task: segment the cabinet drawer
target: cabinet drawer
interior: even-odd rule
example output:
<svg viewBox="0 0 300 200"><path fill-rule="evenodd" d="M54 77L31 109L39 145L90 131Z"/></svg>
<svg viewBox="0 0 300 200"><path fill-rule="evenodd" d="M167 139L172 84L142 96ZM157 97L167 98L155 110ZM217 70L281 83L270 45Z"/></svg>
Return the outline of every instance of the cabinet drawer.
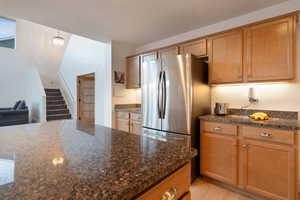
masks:
<svg viewBox="0 0 300 200"><path fill-rule="evenodd" d="M222 123L214 122L201 121L201 128L202 132L219 133L227 135L231 135L236 136L237 134L237 126L235 125Z"/></svg>
<svg viewBox="0 0 300 200"><path fill-rule="evenodd" d="M129 113L127 112L116 112L116 118L119 119L127 119L128 121L129 117Z"/></svg>
<svg viewBox="0 0 300 200"><path fill-rule="evenodd" d="M256 127L242 126L241 129L242 136L245 138L256 139L267 141L276 142L286 144L294 144L295 133L292 131L283 130L275 129L260 128Z"/></svg>
<svg viewBox="0 0 300 200"><path fill-rule="evenodd" d="M180 199L183 195L189 191L190 183L191 166L190 163L189 163L165 179L157 185L152 188L145 193L141 196L136 199L139 200L158 200L162 199L163 195L165 195L168 193L175 196L174 200L176 200Z"/></svg>
<svg viewBox="0 0 300 200"><path fill-rule="evenodd" d="M131 120L141 122L142 120L142 114L136 113L131 113Z"/></svg>

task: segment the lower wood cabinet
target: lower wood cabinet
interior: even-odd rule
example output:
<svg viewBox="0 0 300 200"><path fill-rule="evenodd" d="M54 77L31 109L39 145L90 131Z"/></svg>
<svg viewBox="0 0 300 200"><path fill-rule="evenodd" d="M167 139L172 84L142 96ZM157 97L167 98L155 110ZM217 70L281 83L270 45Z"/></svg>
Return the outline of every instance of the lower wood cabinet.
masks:
<svg viewBox="0 0 300 200"><path fill-rule="evenodd" d="M144 194L137 198L137 200L190 200L190 195L189 191L191 180L191 175L190 177L191 171L191 164L189 163L183 167L178 170L169 176L153 187L144 193Z"/></svg>
<svg viewBox="0 0 300 200"><path fill-rule="evenodd" d="M116 112L116 120L115 118L116 124L116 129L131 133L138 134L140 134L142 130L142 115L138 113L122 112Z"/></svg>
<svg viewBox="0 0 300 200"><path fill-rule="evenodd" d="M201 150L200 154L201 162L200 164L201 174L206 175L227 183L236 185L237 181L237 145L236 138L231 136L214 134L203 132L201 134Z"/></svg>
<svg viewBox="0 0 300 200"><path fill-rule="evenodd" d="M241 183L246 190L274 199L283 199L290 200L295 199L296 189L296 181L297 181L295 169L297 165L295 161L295 149L288 146L282 145L273 144L265 142L258 141L244 140L242 143L241 154L242 163L241 169L243 180Z"/></svg>
<svg viewBox="0 0 300 200"><path fill-rule="evenodd" d="M277 129L270 129L245 126L236 126L236 129L232 127L229 129L227 124L213 122L201 121L200 162L201 174L240 188L252 193L263 196L270 199L279 200L296 200L298 196L297 178L298 176L298 164L297 162L298 148L297 132ZM233 131L238 130L237 134L228 134L228 130Z"/></svg>

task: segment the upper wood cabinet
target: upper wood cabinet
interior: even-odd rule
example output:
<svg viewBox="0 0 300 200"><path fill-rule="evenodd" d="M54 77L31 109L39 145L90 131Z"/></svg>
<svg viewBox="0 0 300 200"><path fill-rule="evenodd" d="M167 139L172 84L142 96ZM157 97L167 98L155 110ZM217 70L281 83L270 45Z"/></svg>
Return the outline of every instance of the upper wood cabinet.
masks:
<svg viewBox="0 0 300 200"><path fill-rule="evenodd" d="M295 16L288 17L259 24L250 26L245 29L245 64L246 72L245 76L248 82L259 81L273 81L295 79L295 63L296 41L296 20Z"/></svg>
<svg viewBox="0 0 300 200"><path fill-rule="evenodd" d="M209 68L209 83L213 84L228 83L237 83L243 81L243 33L241 29L232 31L217 35L209 38L208 41L208 46Z"/></svg>
<svg viewBox="0 0 300 200"><path fill-rule="evenodd" d="M180 53L183 54L187 54L187 53L191 54L195 56L206 56L207 54L207 44L206 39L201 39L199 40L187 43L184 44L180 46Z"/></svg>
<svg viewBox="0 0 300 200"><path fill-rule="evenodd" d="M179 47L175 46L172 46L172 47L161 49L158 51L158 57L162 59L163 57L171 55L177 55L181 52L179 52Z"/></svg>
<svg viewBox="0 0 300 200"><path fill-rule="evenodd" d="M140 79L141 71L141 65L140 56L135 56L133 57L129 57L127 58L126 75L127 78L126 83L126 88L129 89L140 88L141 86L141 77Z"/></svg>

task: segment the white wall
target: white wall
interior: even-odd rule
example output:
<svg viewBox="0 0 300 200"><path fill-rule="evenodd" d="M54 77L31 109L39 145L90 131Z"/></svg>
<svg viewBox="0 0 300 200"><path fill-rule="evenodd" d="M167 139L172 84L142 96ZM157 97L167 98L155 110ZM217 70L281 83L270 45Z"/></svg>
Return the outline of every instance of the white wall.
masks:
<svg viewBox="0 0 300 200"><path fill-rule="evenodd" d="M16 50L19 56L23 57L24 60L26 60L30 67L33 67L37 69L41 77L44 88L58 88L57 72L58 73L62 58L64 54L65 48L67 46L70 34L62 32L60 34L64 37L65 41L65 45L61 47L52 45L52 38L57 34L57 30L44 26L27 21L23 20L17 20L17 40L16 44L17 46Z"/></svg>
<svg viewBox="0 0 300 200"><path fill-rule="evenodd" d="M44 107L43 100L45 93L37 71L33 68L28 67L28 63L19 56L18 55L15 50L10 49L0 48L0 71L1 69L0 78L0 107L12 107L16 101L21 100L25 100L30 112L29 119L34 121L41 122L45 120L45 113L44 109L39 109Z"/></svg>
<svg viewBox="0 0 300 200"><path fill-rule="evenodd" d="M136 53L137 53L171 45L200 37L206 36L215 33L224 31L233 28L240 26L258 21L276 16L282 15L293 11L300 10L300 0L290 0L283 3L272 6L267 8L252 12L248 13L248 14L233 18L210 25L194 30L170 37L163 40L158 41L141 46L136 49Z"/></svg>
<svg viewBox="0 0 300 200"><path fill-rule="evenodd" d="M51 44L52 37L56 35L56 30L24 20L16 19L16 49L0 48L0 95L0 107L10 107L18 100L25 99L30 109L30 118L34 121L41 122L45 121L45 96L44 87L57 87L57 74L64 51L64 47L57 47ZM62 33L65 39L67 44L70 34Z"/></svg>
<svg viewBox="0 0 300 200"><path fill-rule="evenodd" d="M60 82L64 85L60 86L64 88L72 95L73 102L69 102L72 108L73 118L76 119L77 100L77 76L91 73L95 73L95 123L101 125L110 126L111 122L111 64L109 59L111 55L110 44L106 43L99 42L82 37L74 35L72 35L66 48L64 56L61 63L60 72L60 76L63 80Z"/></svg>

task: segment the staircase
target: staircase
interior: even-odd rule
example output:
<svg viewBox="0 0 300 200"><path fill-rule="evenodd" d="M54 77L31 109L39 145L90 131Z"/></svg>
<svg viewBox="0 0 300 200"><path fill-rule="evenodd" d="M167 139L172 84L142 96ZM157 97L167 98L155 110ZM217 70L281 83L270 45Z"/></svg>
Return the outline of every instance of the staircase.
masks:
<svg viewBox="0 0 300 200"><path fill-rule="evenodd" d="M45 89L46 95L46 99L47 99L46 103L47 107L47 121L58 120L71 119L71 115L63 97L59 89Z"/></svg>

